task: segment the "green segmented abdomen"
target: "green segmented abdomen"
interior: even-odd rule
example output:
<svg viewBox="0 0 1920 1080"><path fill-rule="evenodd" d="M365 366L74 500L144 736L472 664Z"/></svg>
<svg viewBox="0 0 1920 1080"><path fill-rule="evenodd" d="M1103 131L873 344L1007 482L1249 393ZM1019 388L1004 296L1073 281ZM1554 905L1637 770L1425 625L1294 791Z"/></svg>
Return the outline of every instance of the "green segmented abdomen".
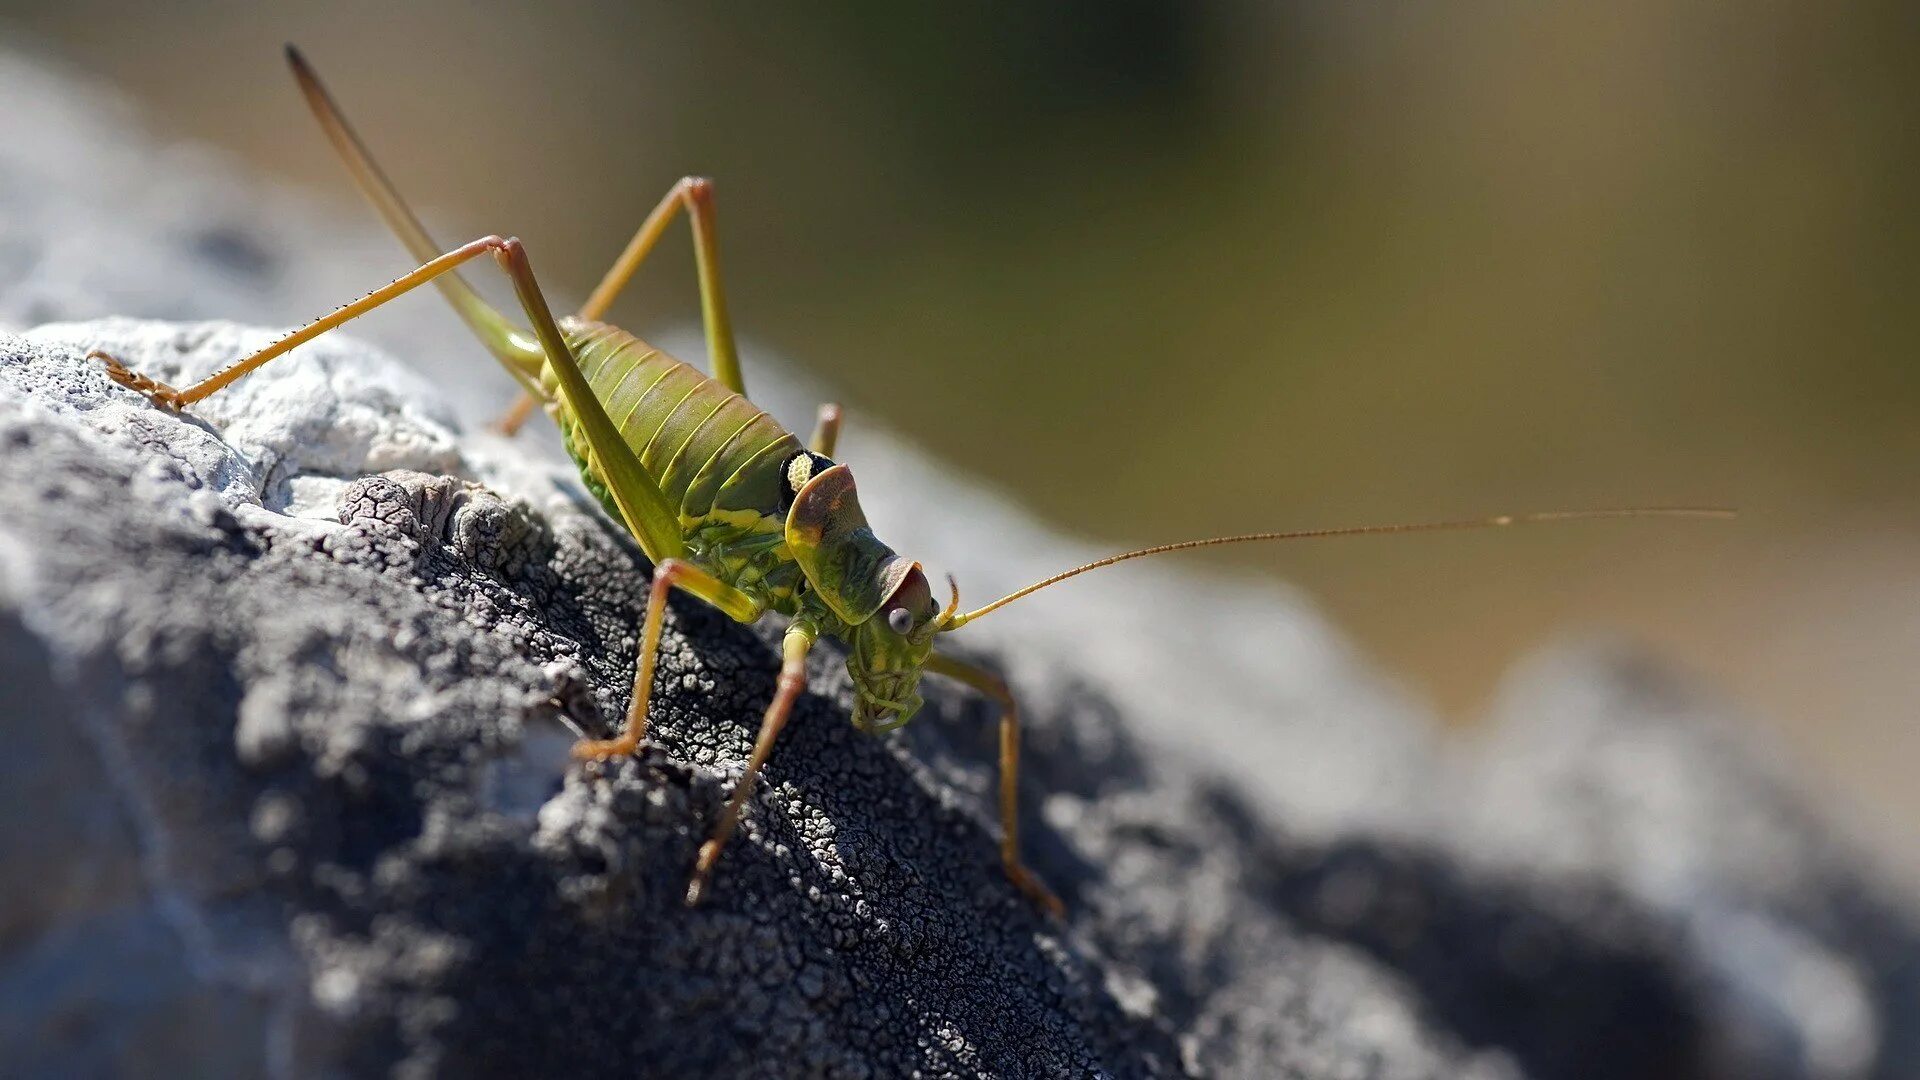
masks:
<svg viewBox="0 0 1920 1080"><path fill-rule="evenodd" d="M751 402L699 371L613 326L569 319L560 326L580 368L613 422L688 526L715 511L749 511L777 519L781 516L781 466L803 448L799 440Z"/></svg>

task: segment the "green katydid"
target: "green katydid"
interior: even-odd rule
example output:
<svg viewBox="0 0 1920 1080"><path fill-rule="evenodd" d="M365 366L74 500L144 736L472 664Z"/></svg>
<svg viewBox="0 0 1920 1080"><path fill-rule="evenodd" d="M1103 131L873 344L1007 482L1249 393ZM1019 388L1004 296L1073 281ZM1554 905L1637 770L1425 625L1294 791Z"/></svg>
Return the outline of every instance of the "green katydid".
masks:
<svg viewBox="0 0 1920 1080"><path fill-rule="evenodd" d="M1019 711L1006 684L990 671L935 650L936 639L1042 588L1121 561L1200 547L1284 539L1478 528L1569 519L1634 516L1726 516L1727 510L1680 507L1581 510L1426 523L1262 533L1197 540L1126 552L1059 573L971 611L960 612L958 587L940 604L919 564L895 553L868 526L849 467L832 461L840 418L837 406L823 406L811 441L804 443L747 400L721 284L711 187L703 178L683 178L656 206L577 315L555 319L518 240L487 236L447 251L434 242L385 176L296 49L286 53L306 100L361 187L420 267L191 386L176 389L133 372L99 352L113 380L172 410L191 405L310 339L431 281L526 392L502 425L510 434L534 405L543 405L559 426L586 485L655 564L625 728L617 738L581 741L573 753L584 761L636 753L646 739L648 705L668 592L678 587L746 624L772 612L789 618L776 688L743 774L697 855L685 899L696 904L709 888L715 864L805 681L805 659L819 637L844 641L855 694L852 723L874 733L893 731L911 720L923 702L917 686L925 671L958 680L999 703L1001 856L1009 880L1038 906L1057 915L1061 903L1022 862L1018 837ZM710 365L709 377L600 318L681 210L690 218ZM522 328L486 302L454 271L486 253L506 269L531 329Z"/></svg>

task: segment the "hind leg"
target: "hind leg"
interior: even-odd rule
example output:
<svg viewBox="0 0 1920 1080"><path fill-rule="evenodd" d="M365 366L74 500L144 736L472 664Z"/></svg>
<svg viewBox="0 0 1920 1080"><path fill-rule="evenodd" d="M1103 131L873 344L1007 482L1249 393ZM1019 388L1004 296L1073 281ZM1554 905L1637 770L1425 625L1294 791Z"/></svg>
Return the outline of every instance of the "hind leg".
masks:
<svg viewBox="0 0 1920 1080"><path fill-rule="evenodd" d="M690 219L705 332L713 378L744 396L745 392L719 269L717 230L711 179L689 176L676 183L645 220L578 314L582 320L599 320L661 237L677 212L685 208Z"/></svg>
<svg viewBox="0 0 1920 1080"><path fill-rule="evenodd" d="M88 354L90 359L101 359L107 366L107 373L117 384L140 393L159 406L176 411L212 395L268 362L338 326L383 305L485 253L503 251L509 242L498 236L485 236L442 254L392 282L296 330L272 344L185 388L176 388L130 370L112 356L97 350Z"/></svg>

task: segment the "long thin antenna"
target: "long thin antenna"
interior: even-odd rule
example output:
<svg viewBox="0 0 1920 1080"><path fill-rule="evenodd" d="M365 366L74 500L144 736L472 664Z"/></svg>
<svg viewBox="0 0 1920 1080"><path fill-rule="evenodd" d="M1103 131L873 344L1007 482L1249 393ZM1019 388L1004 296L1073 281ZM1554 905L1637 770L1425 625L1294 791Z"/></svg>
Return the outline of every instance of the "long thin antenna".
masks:
<svg viewBox="0 0 1920 1080"><path fill-rule="evenodd" d="M1207 547L1256 542L1420 532L1459 531L1516 525L1592 519L1647 517L1726 519L1735 517L1737 512L1726 507L1672 507L1610 508L1543 512L1470 519L1257 533L1180 542L1140 549L1106 557L1062 572L1018 590L980 608L949 618L940 627L947 632L1040 590L1084 573L1138 558Z"/></svg>

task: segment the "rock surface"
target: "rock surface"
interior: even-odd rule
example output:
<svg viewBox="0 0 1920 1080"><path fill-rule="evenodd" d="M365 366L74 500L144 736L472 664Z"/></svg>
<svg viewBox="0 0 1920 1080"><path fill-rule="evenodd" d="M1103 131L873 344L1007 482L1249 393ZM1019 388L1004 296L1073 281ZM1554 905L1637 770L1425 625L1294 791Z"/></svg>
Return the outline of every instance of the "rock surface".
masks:
<svg viewBox="0 0 1920 1080"><path fill-rule="evenodd" d="M677 903L695 844L742 761L775 670L774 636L677 597L655 692L655 750L591 773L565 764L570 727L597 732L623 709L647 565L587 501L548 442L516 447L471 430L504 385L427 300L369 326L408 366L340 334L313 343L178 419L111 385L79 356L98 346L163 379L209 370L272 334L231 324L93 320L0 337L0 836L0 1075L672 1074L1431 1077L1900 1077L1920 1074L1920 919L1708 701L1620 649L1569 645L1522 669L1481 746L1446 753L1429 719L1356 662L1334 633L1286 591L1156 568L1107 580L978 632L979 655L1005 668L1029 707L1029 851L1073 909L1063 925L1037 918L1000 879L994 859L991 710L951 688L935 688L925 718L889 741L854 734L837 654L824 651L705 909ZM113 314L284 319L355 294L399 262L383 242L187 151L157 147L97 91L0 51L0 99L45 105L0 111L0 319L17 327ZM856 420L843 448L888 539L961 574L971 596L1020 583L1081 553ZM799 420L812 394L750 356L755 394Z"/></svg>

